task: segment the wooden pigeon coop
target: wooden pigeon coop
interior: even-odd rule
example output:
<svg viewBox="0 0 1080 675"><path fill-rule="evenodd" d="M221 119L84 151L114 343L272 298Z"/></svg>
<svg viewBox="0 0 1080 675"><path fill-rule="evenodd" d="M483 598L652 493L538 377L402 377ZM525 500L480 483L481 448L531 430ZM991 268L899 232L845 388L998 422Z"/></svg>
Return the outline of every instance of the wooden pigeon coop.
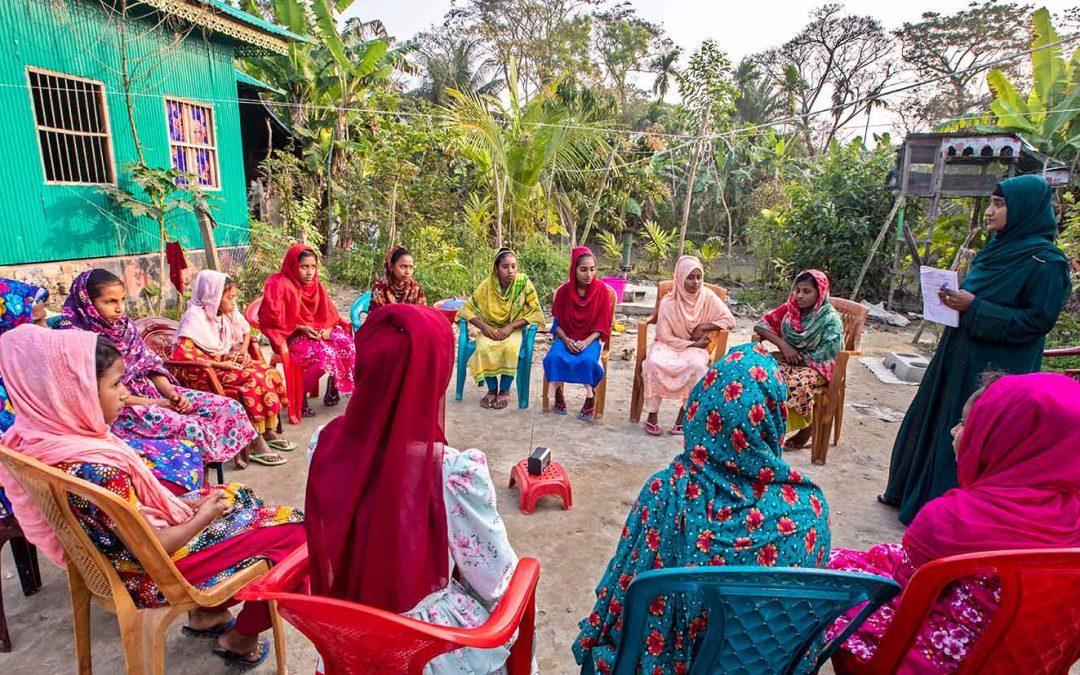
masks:
<svg viewBox="0 0 1080 675"><path fill-rule="evenodd" d="M967 238L951 265L955 270L978 230L980 216L997 183L1004 179L1018 175L1036 173L1043 175L1054 186L1062 186L1069 180L1069 170L1065 165L1041 154L1017 136L1009 134L943 133L922 133L908 135L898 154L897 166L890 178L890 184L898 198L873 247L872 258L886 235L895 216L895 237L890 285L887 306L892 309L896 290L905 277L917 276L920 265L927 261L934 230L942 199L961 198L974 198ZM908 199L930 199L925 232L917 241L905 221L905 209ZM905 250L915 262L907 269L901 267ZM856 294L869 263L869 258L855 289ZM931 265L941 261L929 261Z"/></svg>

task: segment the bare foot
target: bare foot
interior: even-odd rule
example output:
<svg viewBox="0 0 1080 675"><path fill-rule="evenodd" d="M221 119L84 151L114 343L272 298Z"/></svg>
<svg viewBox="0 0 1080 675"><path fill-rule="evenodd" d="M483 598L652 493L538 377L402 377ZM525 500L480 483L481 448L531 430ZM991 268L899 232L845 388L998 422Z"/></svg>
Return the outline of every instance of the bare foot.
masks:
<svg viewBox="0 0 1080 675"><path fill-rule="evenodd" d="M188 626L193 629L202 631L210 629L227 623L233 619L231 612L226 609L216 610L199 608L188 613Z"/></svg>
<svg viewBox="0 0 1080 675"><path fill-rule="evenodd" d="M790 451L803 449L807 447L811 439L812 431L811 427L806 427L787 439L784 443L784 450Z"/></svg>

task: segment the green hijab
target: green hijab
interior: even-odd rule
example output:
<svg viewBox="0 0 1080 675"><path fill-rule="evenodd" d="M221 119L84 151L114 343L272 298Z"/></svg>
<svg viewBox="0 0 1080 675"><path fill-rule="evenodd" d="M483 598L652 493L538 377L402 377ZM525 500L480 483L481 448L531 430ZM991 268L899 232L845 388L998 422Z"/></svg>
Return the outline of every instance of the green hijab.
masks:
<svg viewBox="0 0 1080 675"><path fill-rule="evenodd" d="M998 290L1013 289L1027 277L1029 269L1025 262L1040 263L1058 262L1068 266L1068 259L1065 253L1055 245L1058 228L1052 205L1052 189L1045 179L1036 175L1024 175L1001 181L998 186L1007 205L1007 219L1005 229L994 234L974 258L971 269L961 287L979 297L990 299ZM1017 276L1022 272L1023 278Z"/></svg>

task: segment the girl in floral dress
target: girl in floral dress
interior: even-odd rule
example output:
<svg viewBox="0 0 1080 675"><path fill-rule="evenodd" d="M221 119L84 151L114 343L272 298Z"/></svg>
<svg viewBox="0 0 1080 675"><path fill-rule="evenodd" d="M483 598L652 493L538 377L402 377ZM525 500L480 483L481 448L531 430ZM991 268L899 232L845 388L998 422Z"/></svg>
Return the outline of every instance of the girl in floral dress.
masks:
<svg viewBox="0 0 1080 675"><path fill-rule="evenodd" d="M133 321L125 313L125 288L120 279L106 270L98 269L82 273L73 282L69 296L62 309L61 328L84 330L107 336L122 351L126 365L124 383L131 394L123 411L112 424L113 431L122 438L151 439L186 439L197 445L204 463L224 462L235 457L250 446L256 454L269 452L263 440L255 431L239 403L225 397L179 387L158 356L142 339Z"/></svg>
<svg viewBox="0 0 1080 675"><path fill-rule="evenodd" d="M277 433L279 413L288 403L283 380L278 371L249 356L251 338L250 327L236 305L237 287L224 273L204 269L193 280L191 300L177 330L172 359L207 364L219 372L215 374L226 393L242 403L256 431L272 450L290 451L297 447ZM204 390L210 389L209 379L203 370L185 369L179 375L184 386ZM273 465L283 464L285 460L271 453L267 455L251 454L249 459L260 464Z"/></svg>
<svg viewBox="0 0 1080 675"><path fill-rule="evenodd" d="M317 256L312 248L304 244L296 244L287 252L280 271L267 280L259 313L259 329L268 337L276 352L287 351L294 362L306 370L306 377L326 372L329 376L323 405L330 407L340 403L340 393L351 393L353 389L353 371L355 352L350 326L341 319L326 288L319 281ZM303 417L314 416L307 403L306 396L301 396Z"/></svg>
<svg viewBox="0 0 1080 675"><path fill-rule="evenodd" d="M357 334L357 389L344 414L331 422L314 437L306 505L312 593L373 606L433 624L472 629L484 625L508 587L518 562L497 509L496 496L485 457L479 450L458 451L446 445L443 424L443 402L454 361L452 331L446 319L434 309L393 303L372 314ZM461 649L436 658L424 671L432 675L481 675L504 672L510 644L493 650Z"/></svg>
<svg viewBox="0 0 1080 675"><path fill-rule="evenodd" d="M35 326L21 326L0 337L0 359L16 414L15 423L0 440L11 449L113 492L139 510L182 575L196 587L205 588L260 560L279 561L304 542L301 513L293 509L266 505L252 489L236 484L175 496L158 482L140 456L110 431L110 426L127 406L123 356L108 338L83 331L52 331ZM248 602L234 620L226 606L191 611L185 635L217 638L215 653L231 664L247 668L263 662L269 654L269 643L258 635L272 626L268 605ZM69 499L78 520L92 540L116 568L137 607L161 607L166 601L118 534L114 522L87 501L72 495ZM60 542L33 500L0 464L0 481L4 481L26 537L57 565L63 567L66 555Z"/></svg>
<svg viewBox="0 0 1080 675"><path fill-rule="evenodd" d="M1080 547L1080 463L1076 459L1080 441L1080 383L1060 374L1041 373L1003 377L977 392L966 403L960 423L952 429L960 485L922 507L898 544L879 544L868 551L834 550L828 568L891 577L905 587L920 566L943 557L990 551L1037 548ZM991 621L1002 597L997 577L977 576L952 582L943 589L897 672L942 675L956 672ZM878 610L850 636L841 648L861 660L871 659L894 617L903 596L898 596ZM828 632L830 638L841 632L857 609L838 620Z"/></svg>
<svg viewBox="0 0 1080 675"><path fill-rule="evenodd" d="M827 561L831 541L828 507L821 489L781 460L786 423L786 388L778 365L760 345L734 347L724 359L714 364L693 390L688 401L684 431L684 451L645 484L627 518L618 547L597 587L595 609L579 623L580 633L572 648L577 663L590 662L592 672L610 673L623 633L623 607L628 587L636 575L651 569L698 566L822 567ZM664 675L690 671L707 623L703 602L686 596L661 596L652 604L646 626L646 643L638 664L641 673ZM813 669L813 648L799 673Z"/></svg>
<svg viewBox="0 0 1080 675"><path fill-rule="evenodd" d="M843 323L839 314L829 302L829 281L825 273L818 270L807 270L797 275L791 294L787 302L768 313L756 325L755 332L762 340L770 342L779 348L778 358L788 389L788 432L797 432L783 444L786 450L804 449L810 440L814 390L831 382L836 358L844 346Z"/></svg>

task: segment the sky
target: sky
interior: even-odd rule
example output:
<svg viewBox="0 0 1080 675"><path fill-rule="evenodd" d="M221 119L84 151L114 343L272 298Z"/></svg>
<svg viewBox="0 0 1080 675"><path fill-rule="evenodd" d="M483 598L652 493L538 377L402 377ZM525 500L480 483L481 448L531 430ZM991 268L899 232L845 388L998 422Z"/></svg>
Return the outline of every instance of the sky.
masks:
<svg viewBox="0 0 1080 675"><path fill-rule="evenodd" d="M689 53L706 39L713 38L735 60L781 44L791 37L805 24L812 9L824 4L825 0L631 0L643 18L663 24L669 36ZM439 23L451 4L450 0L397 0L381 3L358 0L346 15L381 19L391 34L404 40L435 23ZM971 0L849 0L843 3L849 12L876 16L888 29L897 28L906 21L917 21L923 12L932 10L945 14L966 8ZM1076 0L1054 0L1035 4L1047 8L1056 13L1077 4Z"/></svg>

